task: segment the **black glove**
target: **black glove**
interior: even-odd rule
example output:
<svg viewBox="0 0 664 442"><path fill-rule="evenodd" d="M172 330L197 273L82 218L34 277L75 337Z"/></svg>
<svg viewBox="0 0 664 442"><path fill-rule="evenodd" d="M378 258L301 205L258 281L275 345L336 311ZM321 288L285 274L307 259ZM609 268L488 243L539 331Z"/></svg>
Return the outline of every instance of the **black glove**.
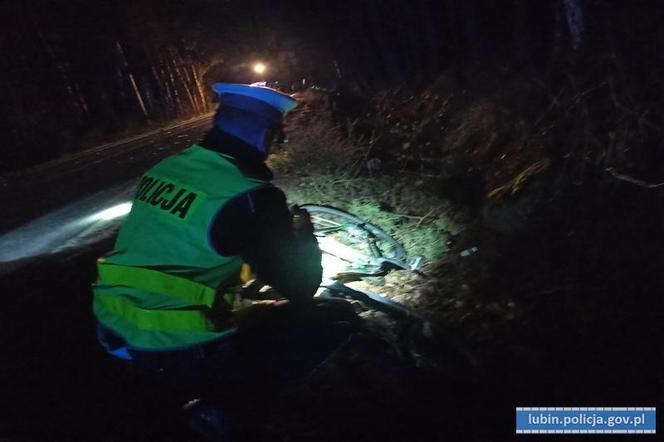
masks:
<svg viewBox="0 0 664 442"><path fill-rule="evenodd" d="M293 218L293 228L296 232L309 233L313 233L313 226L310 215L307 210L301 208L297 205L293 205L290 210L292 214Z"/></svg>

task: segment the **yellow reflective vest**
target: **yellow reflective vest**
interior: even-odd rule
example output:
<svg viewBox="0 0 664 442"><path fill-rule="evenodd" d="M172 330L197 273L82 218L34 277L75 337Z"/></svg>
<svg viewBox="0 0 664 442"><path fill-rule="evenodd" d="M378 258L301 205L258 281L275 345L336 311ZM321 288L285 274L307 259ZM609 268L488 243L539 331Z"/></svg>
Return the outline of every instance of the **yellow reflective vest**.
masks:
<svg viewBox="0 0 664 442"><path fill-rule="evenodd" d="M99 322L121 336L130 348L149 350L165 350L183 348L217 339L234 331L230 317L232 297L228 289L237 283L243 262L239 256L224 257L218 254L211 245L210 230L220 209L234 197L269 183L244 176L229 157L194 144L181 153L164 159L145 174L138 185L131 211L122 225L113 252L98 260L98 279L94 285L94 313Z"/></svg>

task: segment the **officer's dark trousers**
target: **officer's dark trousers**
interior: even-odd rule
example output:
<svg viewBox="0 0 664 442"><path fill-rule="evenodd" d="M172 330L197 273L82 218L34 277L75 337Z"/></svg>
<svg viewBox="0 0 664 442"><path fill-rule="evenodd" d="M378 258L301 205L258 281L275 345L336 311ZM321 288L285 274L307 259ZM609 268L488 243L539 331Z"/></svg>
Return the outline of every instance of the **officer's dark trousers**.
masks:
<svg viewBox="0 0 664 442"><path fill-rule="evenodd" d="M293 381L301 380L313 372L349 341L357 319L347 303L339 304L311 305L304 307L292 306L266 309L256 312L255 318L249 318L236 334L212 343L181 351L157 352L132 352L134 368L141 372L157 379L176 394L182 395L183 400L198 399L213 403L230 416L237 426L242 426L241 421L250 421L253 427L260 426L260 416L265 416L270 400L278 390Z"/></svg>

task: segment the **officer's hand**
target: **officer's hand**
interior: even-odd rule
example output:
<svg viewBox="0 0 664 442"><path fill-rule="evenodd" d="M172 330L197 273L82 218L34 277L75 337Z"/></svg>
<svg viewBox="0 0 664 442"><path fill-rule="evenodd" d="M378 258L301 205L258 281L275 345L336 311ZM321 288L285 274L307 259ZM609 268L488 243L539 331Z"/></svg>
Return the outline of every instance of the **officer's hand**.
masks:
<svg viewBox="0 0 664 442"><path fill-rule="evenodd" d="M293 216L293 229L298 232L311 233L313 232L313 226L310 215L307 210L303 209L296 205L291 206L291 212Z"/></svg>

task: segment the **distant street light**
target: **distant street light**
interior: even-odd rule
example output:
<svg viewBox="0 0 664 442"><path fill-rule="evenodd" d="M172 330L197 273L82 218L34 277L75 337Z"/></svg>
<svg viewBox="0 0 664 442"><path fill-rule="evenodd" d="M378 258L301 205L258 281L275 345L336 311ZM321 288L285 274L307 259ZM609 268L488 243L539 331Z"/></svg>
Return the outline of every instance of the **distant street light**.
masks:
<svg viewBox="0 0 664 442"><path fill-rule="evenodd" d="M266 68L266 66L262 63L256 63L253 67L254 72L258 74L261 74L265 72Z"/></svg>

